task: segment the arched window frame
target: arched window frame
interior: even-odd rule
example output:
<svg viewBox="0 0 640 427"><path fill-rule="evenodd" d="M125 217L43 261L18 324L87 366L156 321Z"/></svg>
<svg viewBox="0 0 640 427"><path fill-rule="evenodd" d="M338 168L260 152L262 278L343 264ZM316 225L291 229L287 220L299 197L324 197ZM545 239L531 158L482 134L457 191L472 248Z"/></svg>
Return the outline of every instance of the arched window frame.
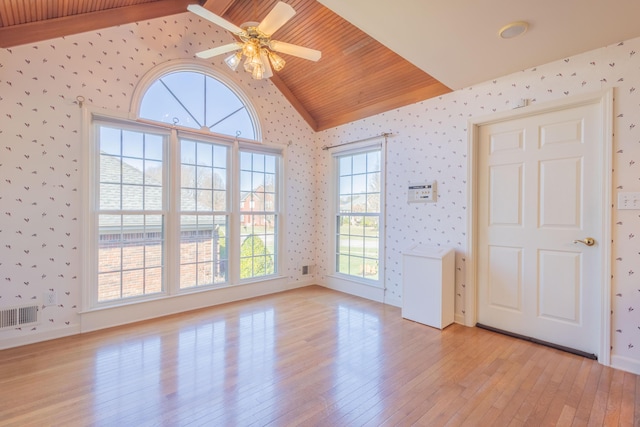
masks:
<svg viewBox="0 0 640 427"><path fill-rule="evenodd" d="M230 77L215 71L209 66L188 60L177 60L166 63L160 64L149 71L142 77L135 89L131 101L129 119L169 128L178 128L190 132L200 133L211 136L227 139L231 138L246 142L262 143L262 127L257 112L248 97ZM173 125L144 118L140 116L140 111L143 98L151 86L159 79L165 76L177 72L193 72L200 73L217 80L224 84L235 94L245 107L252 121L255 139L250 139L246 138L241 135L232 135L220 134L210 131L204 131L187 127L180 126L179 124Z"/></svg>
<svg viewBox="0 0 640 427"><path fill-rule="evenodd" d="M90 323L112 325L111 320L103 319L104 309L114 309L132 320L140 320L139 315L128 316L130 305L140 303L151 304L161 312L171 306L170 300L177 296L193 302L193 307L198 307L203 302L196 297L186 297L204 291L219 291L223 298L228 294L234 299L247 298L246 289L255 287L258 293L264 293L264 287L278 289L287 281L282 274L283 269L281 253L285 248L281 237L287 234L284 229L285 220L284 209L284 146L263 143L260 123L256 111L248 98L228 76L222 76L203 65L183 60L179 60L157 66L144 75L134 90L128 112L107 111L88 104L83 105L83 136L90 144L83 154L83 175L87 184L83 186L83 197L87 202L84 208L83 226L87 251L83 260L83 274L87 278L83 295L83 317ZM179 226L177 217L180 213L179 193L180 189L179 160L179 142L181 138L194 138L202 142L227 146L229 150L229 174L227 178L230 192L227 211L221 213L229 218L229 239L237 243L229 249L229 271L226 282L183 288L178 281L180 255L175 246L179 241ZM167 266L162 279L162 289L157 292L107 300L99 300L97 276L99 269L97 256L99 215L114 215L130 215L154 214L163 217L163 235L161 239L168 244L162 251L163 265ZM103 125L160 135L165 139L163 151L167 159L162 172L167 182L162 191L163 207L151 213L142 210L135 212L103 212L100 206L100 173L99 128ZM140 118L139 113L141 102L147 90L157 79L168 74L181 71L198 72L218 80L232 90L244 104L252 120L256 140L179 126ZM257 210L251 207L249 212L242 212L240 206L241 170L239 163L242 153L251 153L274 156L276 160L276 204L268 210ZM251 272L249 276L240 274L241 259L250 259L245 255L241 255L239 240L242 236L240 225L242 215L274 215L276 228L274 260L274 266L265 272ZM260 257L258 255L251 255L251 259ZM238 285L245 285L241 291Z"/></svg>

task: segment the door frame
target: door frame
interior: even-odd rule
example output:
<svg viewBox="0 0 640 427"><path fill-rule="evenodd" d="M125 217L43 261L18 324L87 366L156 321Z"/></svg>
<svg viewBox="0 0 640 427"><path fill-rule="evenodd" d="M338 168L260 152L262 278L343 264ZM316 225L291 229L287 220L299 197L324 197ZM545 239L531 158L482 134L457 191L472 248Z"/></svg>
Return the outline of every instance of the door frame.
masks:
<svg viewBox="0 0 640 427"><path fill-rule="evenodd" d="M477 183L479 174L478 159L479 128L484 125L567 109L585 105L595 104L599 105L599 116L602 134L599 138L603 141L600 154L601 160L602 180L601 197L603 208L601 227L601 263L602 267L601 288L599 295L598 332L599 339L598 360L601 364L610 365L611 361L610 343L611 343L610 319L611 301L611 250L612 192L613 107L614 90L611 88L597 92L515 109L485 116L468 119L468 142L467 151L468 155L466 188L467 194L467 252L465 264L465 279L464 322L465 326L475 326L477 321L478 283L477 271L478 235L478 194Z"/></svg>

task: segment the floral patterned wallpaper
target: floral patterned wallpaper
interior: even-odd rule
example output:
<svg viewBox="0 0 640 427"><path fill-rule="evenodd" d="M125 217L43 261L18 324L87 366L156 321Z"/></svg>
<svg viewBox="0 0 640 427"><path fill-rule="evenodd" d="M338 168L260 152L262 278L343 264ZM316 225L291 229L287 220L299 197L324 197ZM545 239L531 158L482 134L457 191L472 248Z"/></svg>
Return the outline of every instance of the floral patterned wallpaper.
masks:
<svg viewBox="0 0 640 427"><path fill-rule="evenodd" d="M8 341L34 334L44 339L78 327L82 287L82 167L82 115L76 98L81 95L91 106L124 112L129 111L134 89L144 74L157 65L178 59L193 59L196 52L231 41L231 35L188 13L38 43L0 50L0 308L31 304L40 305L42 322L35 327L0 330L0 349ZM308 232L313 220L315 207L313 159L307 155L314 133L270 81L254 81L244 72L232 73L219 57L208 61L215 71L225 74L237 83L251 100L260 118L264 142L286 146L287 231L284 243L287 249L288 270L282 273L293 283L307 281L309 277L301 277L299 266L308 264L315 259L315 239ZM43 306L44 294L50 290L56 293L57 305Z"/></svg>
<svg viewBox="0 0 640 427"><path fill-rule="evenodd" d="M316 134L312 131L270 82L256 82L242 72L230 73L220 58L209 61L216 71L227 74L246 92L259 114L265 141L287 145L287 235L285 241L290 282L300 281L299 266L315 264L319 284L327 272L332 236L324 217L329 202L329 153L320 149L324 145L355 140L389 132L387 160L386 301L393 304L401 303L401 253L415 242L456 247L456 316L461 319L465 298L467 119L513 108L524 98L538 103L614 87L614 201L617 191L640 191L640 100L636 88L640 88L640 39L635 39L550 63ZM177 59L192 59L195 52L230 41L230 35L188 13L157 19L6 49L0 49L0 308L42 301L45 291L55 290L58 305L42 308L42 322L33 330L0 330L0 348L3 341L39 333L42 339L78 325L82 286L81 267L82 158L81 111L75 98L82 95L89 104L110 110L129 111L132 92L143 75L158 64ZM613 362L640 371L640 212L613 210L612 349ZM439 202L432 205L406 205L406 183L424 180L438 180Z"/></svg>
<svg viewBox="0 0 640 427"><path fill-rule="evenodd" d="M321 150L322 146L368 138L386 132L394 135L388 139L387 158L386 274L386 302L400 305L402 286L402 252L416 243L449 246L456 249L456 318L462 321L465 302L465 285L467 145L467 121L473 117L479 117L516 107L522 99L527 99L533 104L614 88L614 148L613 199L615 204L618 191L640 191L640 38L628 41L519 72L439 97L342 126L318 134L316 146L319 207L329 203L330 153ZM612 229L613 244L612 279L612 358L614 365L640 373L640 211L614 209ZM406 202L408 182L437 180L439 193L438 203L431 205L410 205ZM329 243L317 248L322 273L329 273L328 258L333 246ZM318 241L331 243L331 229L322 221Z"/></svg>

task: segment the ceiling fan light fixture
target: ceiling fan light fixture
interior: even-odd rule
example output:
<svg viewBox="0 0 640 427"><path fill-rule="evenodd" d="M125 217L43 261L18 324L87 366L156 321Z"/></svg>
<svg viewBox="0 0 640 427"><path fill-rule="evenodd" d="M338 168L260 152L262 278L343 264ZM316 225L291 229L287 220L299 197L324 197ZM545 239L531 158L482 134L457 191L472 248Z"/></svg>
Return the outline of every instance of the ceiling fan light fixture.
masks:
<svg viewBox="0 0 640 427"><path fill-rule="evenodd" d="M270 51L268 51L268 57L271 64L274 70L278 72L282 70L285 66L286 62L283 58L274 52Z"/></svg>
<svg viewBox="0 0 640 427"><path fill-rule="evenodd" d="M226 58L225 57L225 62L229 67L231 70L236 71L241 61L242 57L242 51L238 51L231 55Z"/></svg>
<svg viewBox="0 0 640 427"><path fill-rule="evenodd" d="M259 41L256 39L247 39L249 40L245 41L242 49L242 54L249 58L259 54L260 47L259 46Z"/></svg>
<svg viewBox="0 0 640 427"><path fill-rule="evenodd" d="M273 69L279 71L284 68L286 61L274 52L282 53L317 62L321 57L321 52L316 50L288 43L271 40L271 35L274 33L295 15L295 10L289 5L280 0L261 22L246 22L239 27L229 22L200 5L195 4L189 5L187 9L204 19L222 27L235 35L240 41L216 47L195 54L198 58L207 59L212 57L234 51L237 51L223 60L234 72L244 56L246 58L243 67L255 79L269 78L273 76Z"/></svg>
<svg viewBox="0 0 640 427"><path fill-rule="evenodd" d="M262 64L256 64L253 68L251 73L253 78L257 80L261 80L264 76L264 68Z"/></svg>
<svg viewBox="0 0 640 427"><path fill-rule="evenodd" d="M260 57L257 53L255 54L246 58L244 65L244 70L252 74L255 67L263 65Z"/></svg>

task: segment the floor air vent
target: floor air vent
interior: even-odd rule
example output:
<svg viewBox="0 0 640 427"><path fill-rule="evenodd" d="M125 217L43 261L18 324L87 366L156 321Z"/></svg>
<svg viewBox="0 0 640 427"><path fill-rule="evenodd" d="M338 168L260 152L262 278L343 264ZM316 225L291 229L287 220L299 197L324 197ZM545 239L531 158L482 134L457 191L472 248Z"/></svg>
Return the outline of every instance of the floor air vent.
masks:
<svg viewBox="0 0 640 427"><path fill-rule="evenodd" d="M0 329L25 326L38 323L38 305L32 305L30 306L24 306L4 309L0 310Z"/></svg>

